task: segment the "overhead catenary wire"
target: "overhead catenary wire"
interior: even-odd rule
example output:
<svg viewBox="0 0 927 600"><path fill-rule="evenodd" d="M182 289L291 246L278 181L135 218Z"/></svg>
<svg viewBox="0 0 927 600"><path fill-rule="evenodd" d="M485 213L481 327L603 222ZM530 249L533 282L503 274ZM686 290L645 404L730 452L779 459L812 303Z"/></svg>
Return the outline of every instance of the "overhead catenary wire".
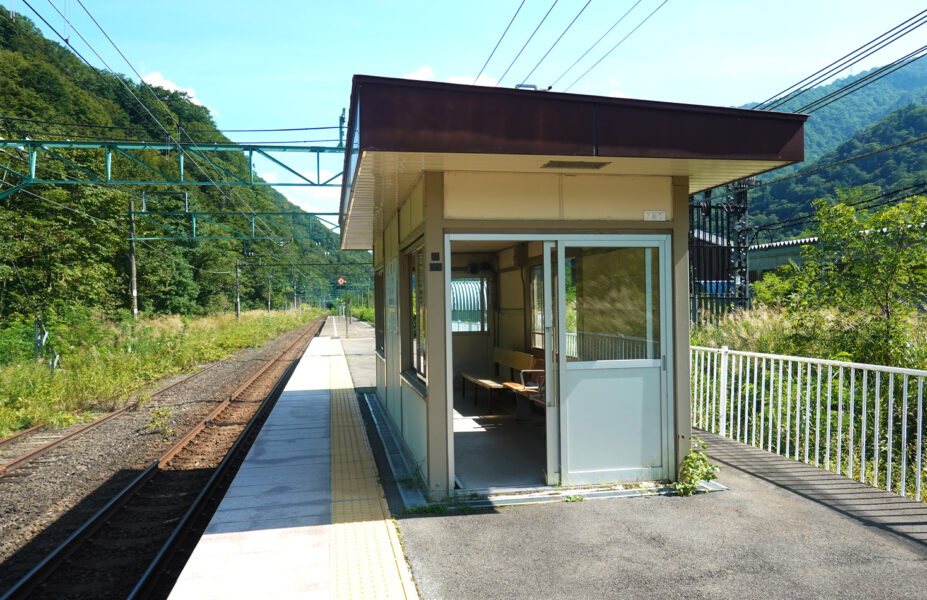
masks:
<svg viewBox="0 0 927 600"><path fill-rule="evenodd" d="M548 49L537 63L525 77L520 84L524 85L528 79L543 62L551 52L575 23L593 0L587 0L587 1L571 21L554 42Z"/></svg>
<svg viewBox="0 0 927 600"><path fill-rule="evenodd" d="M609 56L610 54L620 46L634 33L661 9L670 0L662 0L664 1L660 4L616 44L597 61L567 87L564 92L568 91L577 83Z"/></svg>
<svg viewBox="0 0 927 600"><path fill-rule="evenodd" d="M128 229L109 220L100 218L75 208L59 203L33 191L24 189L20 192L44 201L57 207L74 213L80 215L93 221L128 234ZM139 243L175 262L179 263L196 270L210 274L231 274L233 271L214 271L205 269L198 267L160 250L142 240L135 240ZM2 185L12 186L10 182L0 181Z"/></svg>
<svg viewBox="0 0 927 600"><path fill-rule="evenodd" d="M495 85L498 86L521 55L557 4L559 0L554 0L551 6L542 18L534 30L505 71Z"/></svg>
<svg viewBox="0 0 927 600"><path fill-rule="evenodd" d="M641 0L636 0L636 2L617 20L577 59L555 80L550 85L551 89L584 58L613 30L643 1Z"/></svg>
<svg viewBox="0 0 927 600"><path fill-rule="evenodd" d="M94 54L125 88L157 125L168 137L169 141L177 145L178 150L184 154L219 192L231 202L232 199L209 175L198 162L195 157L185 150L164 125L151 111L106 61L57 7L51 0L47 1L64 20L68 22L72 29ZM170 110L147 82L142 77L82 2L78 0L79 4L136 75L143 86L149 91L171 120L180 133L183 129ZM237 195L249 212L254 212L247 203ZM73 48L68 39L62 38L66 45L73 50ZM270 232L261 224L257 225L270 236ZM36 13L34 8L27 3L31 10ZM187 134L188 139L195 144L191 137Z"/></svg>
<svg viewBox="0 0 927 600"><path fill-rule="evenodd" d="M748 189L751 190L766 187L779 183L812 174L838 166L866 158L909 145L921 142L927 140L927 135L920 135L891 145L882 147L843 159L822 165L798 171L788 175L754 184ZM717 194L711 194L699 200L705 201L722 198L725 198L728 194L724 191Z"/></svg>
<svg viewBox="0 0 927 600"><path fill-rule="evenodd" d="M73 46L68 39L63 36L32 6L26 1L26 5L71 49L80 59L92 69L97 72L100 72L91 65L87 59L75 48ZM155 248L149 244L142 242L141 243L155 252L159 253L169 258L173 261L180 263L185 264L191 268L207 273L222 274L228 274L228 271L212 271L195 266L180 260ZM169 138L173 140L173 138L163 125L151 112L143 102L126 86L127 90L130 94L145 110L152 119L161 129L167 133ZM94 53L104 64L116 78L122 81L102 58L84 38L75 29L74 30ZM43 197L42 198L55 204L67 210L72 210L79 213L83 212L60 204ZM215 185L216 185L205 171L195 161L193 161L204 175ZM170 114L169 110L152 91L153 94L159 101L168 113ZM26 190L21 190L30 195L36 196L33 192ZM97 219L102 222L105 222L111 226L118 227L104 220ZM289 260L289 256L285 253L283 256L284 260ZM129 194L120 188L118 191L127 195ZM91 215L84 213L83 214L89 218L96 218ZM224 195L224 192L219 187L218 191ZM272 238L272 232L268 232L268 236ZM6 182L2 182L11 186L13 185ZM265 228L259 223L258 225L263 228ZM67 18L63 15L61 16L67 20ZM119 229L126 231L123 227ZM50 3L54 8L54 3ZM306 274L303 274L300 269L300 273L304 275ZM121 83L125 86L125 82ZM182 146L178 148L182 150Z"/></svg>
<svg viewBox="0 0 927 600"><path fill-rule="evenodd" d="M151 95L162 108L174 124L179 133L183 133L191 143L196 143L184 129L164 102L155 92L151 85L147 83L128 58L87 8L82 1L78 0L80 6L139 79L143 87L148 90ZM232 199L209 175L190 153L186 151L161 122L136 95L121 78L117 76L120 82L151 118L164 132L168 137L168 139L177 145L179 151L184 153L214 187L226 198L231 202ZM114 76L115 72L86 39L71 25L73 29L84 42ZM233 195L240 201L249 212L254 212L248 203L236 192L232 190ZM261 223L256 224L269 237L273 237L273 232L268 229ZM67 19L50 0L48 1L62 17ZM222 179L220 170L214 167L219 176L220 180ZM64 40L67 45L73 49L68 40ZM35 13L35 8L30 7Z"/></svg>
<svg viewBox="0 0 927 600"><path fill-rule="evenodd" d="M813 88L828 78L856 64L862 60L901 38L927 22L927 10L924 10L890 29L801 80L754 106L755 110L772 110L801 95Z"/></svg>
<svg viewBox="0 0 927 600"><path fill-rule="evenodd" d="M799 108L795 112L812 113L825 107L899 70L906 67L927 55L927 44L890 63L874 70L860 78L841 87Z"/></svg>
<svg viewBox="0 0 927 600"><path fill-rule="evenodd" d="M524 5L526 0L521 0L521 1L514 14L491 52L487 58L479 72L473 81L474 86L476 84L480 76L482 75L499 46L503 40L521 9Z"/></svg>
<svg viewBox="0 0 927 600"><path fill-rule="evenodd" d="M320 126L318 127L298 127L276 128L216 129L186 129L186 131L196 133L213 133L217 132L222 133L259 133L326 130L335 130L341 128L338 126ZM0 115L0 120L8 120L32 123L44 125L75 127L95 129L107 129L126 130L139 126L135 125L106 125L85 123L63 122L52 121L4 115Z"/></svg>
<svg viewBox="0 0 927 600"><path fill-rule="evenodd" d="M869 210L883 206L887 204L900 202L927 192L927 182L924 182L890 190L868 198L847 203L847 206L852 206L865 210ZM816 215L803 215L772 223L761 225L755 228L766 231L774 231L796 227L817 221ZM897 194L906 194L901 197Z"/></svg>

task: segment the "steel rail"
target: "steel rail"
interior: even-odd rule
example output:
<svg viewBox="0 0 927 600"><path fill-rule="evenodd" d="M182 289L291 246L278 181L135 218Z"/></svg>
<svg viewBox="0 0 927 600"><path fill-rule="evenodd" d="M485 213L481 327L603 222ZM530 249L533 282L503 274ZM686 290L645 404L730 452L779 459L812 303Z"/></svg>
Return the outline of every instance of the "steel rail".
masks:
<svg viewBox="0 0 927 600"><path fill-rule="evenodd" d="M217 490L221 482L232 470L233 463L241 451L247 451L243 446L260 427L269 415L283 391L297 365L304 354L308 345L307 343L281 377L260 408L250 420L223 460L216 468L206 485L180 520L167 540L147 568L134 588L127 597L127 600L149 597L164 572L167 563L190 532L191 523L198 514L202 514L208 501ZM321 323L314 332L304 337L315 337L322 330ZM291 346L281 356L290 350Z"/></svg>
<svg viewBox="0 0 927 600"><path fill-rule="evenodd" d="M239 395L274 364L306 338L318 335L322 328L323 321L314 325L312 332L301 335L285 349L281 351L244 385L225 400L194 428L195 433L184 436L183 445L177 444L152 463L129 484L15 584L1 596L0 600L10 600L29 597L32 591L48 578L61 564L138 492L150 478L166 465L198 433ZM133 590L130 597L134 598L151 579L155 567L169 556L190 520L201 509L232 462L231 456L240 450L246 433L250 434L258 420L259 415L264 416L279 396L304 352L304 348L285 371L214 472L204 488L173 531L165 544Z"/></svg>
<svg viewBox="0 0 927 600"><path fill-rule="evenodd" d="M136 405L133 403L111 412L96 420L87 423L41 446L34 448L13 460L0 466L0 477L6 476L7 472L22 466L61 444L89 430L97 427L109 421ZM230 357L216 362L201 370L187 375L175 382L155 392L152 397L160 395L177 386L230 360ZM44 424L21 432L1 441L6 443L21 435L45 426Z"/></svg>

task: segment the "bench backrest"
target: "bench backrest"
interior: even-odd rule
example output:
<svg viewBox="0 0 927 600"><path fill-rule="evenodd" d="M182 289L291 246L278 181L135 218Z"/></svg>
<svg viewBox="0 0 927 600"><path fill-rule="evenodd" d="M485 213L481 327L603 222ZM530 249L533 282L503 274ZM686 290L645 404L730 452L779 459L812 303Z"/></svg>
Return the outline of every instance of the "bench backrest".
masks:
<svg viewBox="0 0 927 600"><path fill-rule="evenodd" d="M493 351L493 361L500 365L508 367L515 372L532 369L535 363L535 358L530 354L513 350L495 347Z"/></svg>

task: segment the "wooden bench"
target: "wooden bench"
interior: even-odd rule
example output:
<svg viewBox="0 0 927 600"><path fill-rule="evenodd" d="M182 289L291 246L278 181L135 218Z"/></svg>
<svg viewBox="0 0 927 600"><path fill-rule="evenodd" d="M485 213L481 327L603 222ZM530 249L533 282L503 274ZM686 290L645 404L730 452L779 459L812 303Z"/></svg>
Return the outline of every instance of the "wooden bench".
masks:
<svg viewBox="0 0 927 600"><path fill-rule="evenodd" d="M536 358L532 369L520 371L520 382L506 382L502 385L516 395L516 419L523 421L531 420L532 416L531 403L535 403L542 407L546 407L546 396L544 359Z"/></svg>
<svg viewBox="0 0 927 600"><path fill-rule="evenodd" d="M502 368L499 369L499 376L485 376L462 372L462 392L465 397L466 389L466 382L470 382L473 386L474 392L474 402L477 397L477 389L482 388L488 390L488 406L491 410L491 404L494 390L505 388L507 383L515 383L514 379L522 379L521 372L535 369L536 360L531 354L502 348L496 346L493 351L493 361L496 365L509 369L509 377L505 377Z"/></svg>

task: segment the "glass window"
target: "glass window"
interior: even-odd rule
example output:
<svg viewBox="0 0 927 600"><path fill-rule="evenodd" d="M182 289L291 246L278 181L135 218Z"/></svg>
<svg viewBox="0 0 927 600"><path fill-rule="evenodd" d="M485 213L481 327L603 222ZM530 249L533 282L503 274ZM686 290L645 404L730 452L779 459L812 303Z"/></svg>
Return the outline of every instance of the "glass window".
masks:
<svg viewBox="0 0 927 600"><path fill-rule="evenodd" d="M659 248L589 248L568 248L565 266L566 352L568 359L585 361L606 360L654 359L660 357L660 321Z"/></svg>
<svg viewBox="0 0 927 600"><path fill-rule="evenodd" d="M451 326L452 332L488 332L487 287L487 278L479 277L468 277L466 278L454 278L451 282Z"/></svg>
<svg viewBox="0 0 927 600"><path fill-rule="evenodd" d="M544 349L544 316L543 293L543 270L541 265L536 265L531 268L531 325L529 334L531 346L535 348Z"/></svg>
<svg viewBox="0 0 927 600"><path fill-rule="evenodd" d="M423 248L419 247L409 255L410 315L411 356L414 369L423 378L427 378L426 343L425 273L425 257Z"/></svg>
<svg viewBox="0 0 927 600"><path fill-rule="evenodd" d="M374 275L374 317L375 339L376 349L383 352L385 344L385 337L384 333L385 329L385 311L384 274L383 270L379 270Z"/></svg>

